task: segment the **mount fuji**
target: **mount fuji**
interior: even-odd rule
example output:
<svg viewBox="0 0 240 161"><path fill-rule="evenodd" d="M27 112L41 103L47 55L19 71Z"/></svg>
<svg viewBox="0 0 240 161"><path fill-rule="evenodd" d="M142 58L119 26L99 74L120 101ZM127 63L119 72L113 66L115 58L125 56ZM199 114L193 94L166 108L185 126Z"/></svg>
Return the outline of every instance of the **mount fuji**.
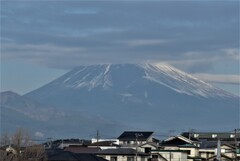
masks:
<svg viewBox="0 0 240 161"><path fill-rule="evenodd" d="M21 96L12 92L2 92L0 101L1 105L1 131L7 130L12 133L17 127L23 127L28 129L35 135L40 137L44 136L57 137L75 137L88 136L98 130L110 136L115 136L119 134L124 130L150 130L158 133L165 134L169 131L182 131L191 128L208 131L221 131L231 130L235 128L239 125L239 97L215 87L171 66L166 64L103 64L77 67L53 81L25 95Z"/></svg>
<svg viewBox="0 0 240 161"><path fill-rule="evenodd" d="M77 109L83 113L103 117L109 120L113 120L129 126L129 127L134 128L160 131L164 130L179 129L177 130L193 128L205 130L215 130L232 129L238 126L239 118L239 97L229 93L221 89L215 87L169 65L165 64L159 64L155 65L149 64L105 64L101 65L94 65L78 67L74 69L46 85L29 93L24 96L38 101L45 104L65 110L72 110Z"/></svg>

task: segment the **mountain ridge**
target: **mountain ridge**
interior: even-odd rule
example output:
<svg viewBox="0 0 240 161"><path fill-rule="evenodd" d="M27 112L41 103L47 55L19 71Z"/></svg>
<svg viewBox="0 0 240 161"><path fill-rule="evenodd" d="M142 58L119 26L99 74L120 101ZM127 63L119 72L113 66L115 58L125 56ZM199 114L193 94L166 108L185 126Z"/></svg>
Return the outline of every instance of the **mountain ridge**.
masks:
<svg viewBox="0 0 240 161"><path fill-rule="evenodd" d="M28 130L35 138L40 138L48 136L55 137L77 137L82 135L86 135L86 133L92 133L95 128L101 127L107 131L109 130L104 127L108 126L111 127L112 131L116 131L115 126L123 127L116 122L110 122L110 121L100 117L91 115L87 115L83 113L76 110L75 111L69 110L64 110L44 104L40 103L36 101L20 95L14 92L10 91L0 93L1 98L0 105L1 112L0 119L0 133L13 133L17 128L21 127ZM63 133L62 128L64 128L67 132ZM88 128L89 125L91 125L93 129ZM79 122L79 124L75 123Z"/></svg>

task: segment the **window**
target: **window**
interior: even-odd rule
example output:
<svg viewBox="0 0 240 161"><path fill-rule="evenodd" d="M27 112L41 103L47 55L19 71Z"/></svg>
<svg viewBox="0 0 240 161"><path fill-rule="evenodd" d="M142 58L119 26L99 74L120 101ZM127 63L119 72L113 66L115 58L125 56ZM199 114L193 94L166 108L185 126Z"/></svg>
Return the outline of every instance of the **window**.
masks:
<svg viewBox="0 0 240 161"><path fill-rule="evenodd" d="M191 154L191 150L186 150L187 154L190 155Z"/></svg>
<svg viewBox="0 0 240 161"><path fill-rule="evenodd" d="M145 153L150 153L151 152L151 148L145 148Z"/></svg>
<svg viewBox="0 0 240 161"><path fill-rule="evenodd" d="M134 157L127 157L127 161L134 161Z"/></svg>
<svg viewBox="0 0 240 161"><path fill-rule="evenodd" d="M117 157L112 157L111 156L110 161L117 161Z"/></svg>

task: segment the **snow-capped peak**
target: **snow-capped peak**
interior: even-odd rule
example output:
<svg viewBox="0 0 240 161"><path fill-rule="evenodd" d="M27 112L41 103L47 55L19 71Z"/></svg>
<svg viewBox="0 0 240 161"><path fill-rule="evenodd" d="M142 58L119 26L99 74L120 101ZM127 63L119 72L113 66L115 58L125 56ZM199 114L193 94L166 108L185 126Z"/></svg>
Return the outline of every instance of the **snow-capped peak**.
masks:
<svg viewBox="0 0 240 161"><path fill-rule="evenodd" d="M105 89L106 89L113 85L112 84L110 76L108 75L109 69L110 71L111 64L105 64L103 65L79 67L74 69L68 73L64 76L63 77L64 79L62 83L62 77L60 80L60 84L61 83L65 84L67 87L76 88L88 88L89 91L97 87L101 86ZM59 81L57 81L58 83L59 83Z"/></svg>
<svg viewBox="0 0 240 161"><path fill-rule="evenodd" d="M179 93L183 93L189 95L195 95L205 97L213 97L217 96L224 97L231 97L232 95L222 90L217 88L210 84L200 80L178 69L167 64L162 63L162 64L153 65L149 64L145 64L141 66L145 69L145 74L144 78L145 78L168 87L169 88Z"/></svg>
<svg viewBox="0 0 240 161"><path fill-rule="evenodd" d="M86 88L90 91L96 88L102 88L103 90L107 90L120 84L122 80L129 83L124 85L126 86L120 88L128 89L133 81L127 78L134 75L134 81L138 81L143 79L146 81L152 81L158 84L169 88L179 93L201 97L232 97L232 95L207 83L196 78L176 68L164 63L154 64L114 64L94 65L76 68L71 71L53 83L59 83L69 88L73 88L77 89ZM115 76L113 79L113 74ZM118 76L116 79L116 74Z"/></svg>

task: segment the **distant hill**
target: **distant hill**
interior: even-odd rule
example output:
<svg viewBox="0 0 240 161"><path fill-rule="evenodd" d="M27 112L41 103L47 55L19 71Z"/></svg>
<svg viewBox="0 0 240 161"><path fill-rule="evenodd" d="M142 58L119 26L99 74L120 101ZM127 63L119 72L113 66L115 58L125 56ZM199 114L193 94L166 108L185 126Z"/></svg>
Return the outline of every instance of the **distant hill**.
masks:
<svg viewBox="0 0 240 161"><path fill-rule="evenodd" d="M121 125L115 123L100 117L82 113L76 110L60 110L47 105L42 104L38 102L25 97L21 96L16 93L9 91L1 93L1 133L13 133L17 127L22 127L28 129L35 138L60 137L79 137L83 136L90 137L94 137L94 135L90 136L89 134L94 134L98 128L100 128L105 131L109 132L109 130L114 133L116 133L116 127Z"/></svg>

